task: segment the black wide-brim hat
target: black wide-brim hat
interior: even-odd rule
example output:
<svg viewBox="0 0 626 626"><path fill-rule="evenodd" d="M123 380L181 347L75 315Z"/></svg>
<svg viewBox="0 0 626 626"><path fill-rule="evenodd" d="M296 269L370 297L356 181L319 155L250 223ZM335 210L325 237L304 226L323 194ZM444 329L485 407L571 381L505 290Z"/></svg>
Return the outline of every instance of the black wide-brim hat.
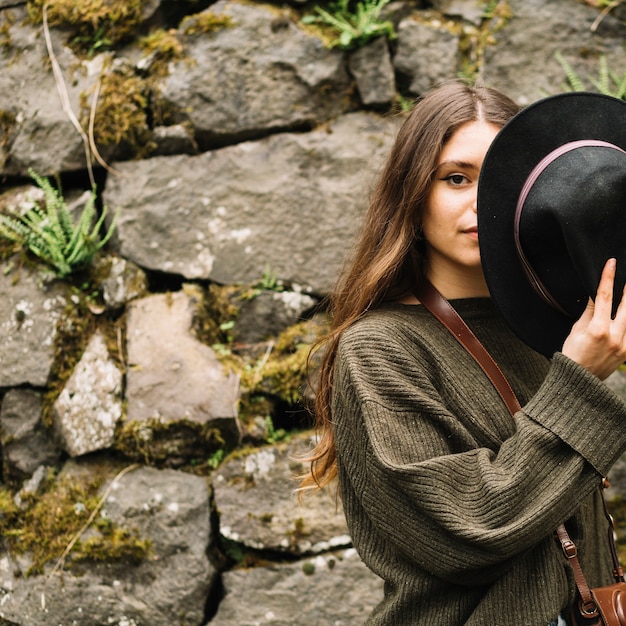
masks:
<svg viewBox="0 0 626 626"><path fill-rule="evenodd" d="M606 95L577 92L549 97L529 105L508 122L496 136L486 155L481 171L478 188L478 226L481 260L491 297L514 332L533 349L549 357L560 350L574 323L584 311L589 297L595 298L602 269L609 258L617 258L617 272L613 299L615 308L620 300L626 277L626 102Z"/></svg>

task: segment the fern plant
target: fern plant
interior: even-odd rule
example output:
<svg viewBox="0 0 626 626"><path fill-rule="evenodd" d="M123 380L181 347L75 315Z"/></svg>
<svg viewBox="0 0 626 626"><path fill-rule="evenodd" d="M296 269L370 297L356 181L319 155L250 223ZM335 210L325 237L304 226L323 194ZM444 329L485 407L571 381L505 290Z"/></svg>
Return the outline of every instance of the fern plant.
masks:
<svg viewBox="0 0 626 626"><path fill-rule="evenodd" d="M317 15L305 15L301 21L305 24L321 23L331 27L338 36L329 43L329 47L339 47L345 49L349 49L362 46L374 38L381 36L386 36L393 40L396 36L393 24L390 20L380 21L380 13L390 0L365 0L357 1L353 12L350 7L350 0L339 0L329 5L329 11L318 6L314 9Z"/></svg>
<svg viewBox="0 0 626 626"><path fill-rule="evenodd" d="M51 184L49 180L38 175L30 168L29 174L44 193L44 207L33 202L23 213L13 212L6 214L0 214L0 236L20 244L52 267L57 275L63 278L89 265L96 254L109 240L116 226L118 214L116 214L103 238L100 234L107 212L106 206L98 218L95 205L96 195L94 188L76 224L62 195Z"/></svg>
<svg viewBox="0 0 626 626"><path fill-rule="evenodd" d="M599 69L597 78L589 76L588 79L598 93L611 96L619 99L626 100L626 71L620 76L609 68L607 58L604 55L599 58ZM555 56L557 60L563 68L568 82L563 88L567 91L587 91L588 89L583 80L558 51Z"/></svg>

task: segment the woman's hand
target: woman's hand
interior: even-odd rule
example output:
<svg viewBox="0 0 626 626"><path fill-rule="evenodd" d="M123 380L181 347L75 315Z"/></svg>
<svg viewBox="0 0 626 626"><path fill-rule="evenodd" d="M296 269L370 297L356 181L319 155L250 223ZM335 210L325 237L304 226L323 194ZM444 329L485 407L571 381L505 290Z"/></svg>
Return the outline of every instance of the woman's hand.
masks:
<svg viewBox="0 0 626 626"><path fill-rule="evenodd" d="M562 353L587 369L603 381L626 360L626 286L614 319L612 317L613 286L616 270L616 259L609 259L604 267L596 295L595 303L590 298L586 308L581 317L573 326L563 345Z"/></svg>

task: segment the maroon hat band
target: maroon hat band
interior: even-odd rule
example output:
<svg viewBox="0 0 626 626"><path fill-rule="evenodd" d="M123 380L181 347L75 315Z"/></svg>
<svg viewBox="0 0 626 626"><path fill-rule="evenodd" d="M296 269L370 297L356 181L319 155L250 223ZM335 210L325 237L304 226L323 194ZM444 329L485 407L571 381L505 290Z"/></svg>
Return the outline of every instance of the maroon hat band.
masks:
<svg viewBox="0 0 626 626"><path fill-rule="evenodd" d="M520 263L530 285L541 299L554 309L567 316L570 316L560 305L540 279L523 251L520 239L520 226L522 211L528 195L536 181L549 165L561 156L573 150L583 147L606 147L615 149L626 154L625 150L611 143L599 140L579 140L564 144L551 152L540 161L530 173L521 190L516 207L514 221L514 241Z"/></svg>

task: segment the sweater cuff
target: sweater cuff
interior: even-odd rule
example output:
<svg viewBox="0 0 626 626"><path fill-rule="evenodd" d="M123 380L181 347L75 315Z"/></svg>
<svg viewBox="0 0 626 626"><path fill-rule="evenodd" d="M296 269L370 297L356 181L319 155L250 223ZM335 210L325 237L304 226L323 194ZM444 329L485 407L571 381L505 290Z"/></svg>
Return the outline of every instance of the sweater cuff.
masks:
<svg viewBox="0 0 626 626"><path fill-rule="evenodd" d="M558 351L554 356L547 376L537 393L523 408L525 414L551 431L587 460L599 474L605 476L626 448L626 403L605 384L590 372Z"/></svg>

